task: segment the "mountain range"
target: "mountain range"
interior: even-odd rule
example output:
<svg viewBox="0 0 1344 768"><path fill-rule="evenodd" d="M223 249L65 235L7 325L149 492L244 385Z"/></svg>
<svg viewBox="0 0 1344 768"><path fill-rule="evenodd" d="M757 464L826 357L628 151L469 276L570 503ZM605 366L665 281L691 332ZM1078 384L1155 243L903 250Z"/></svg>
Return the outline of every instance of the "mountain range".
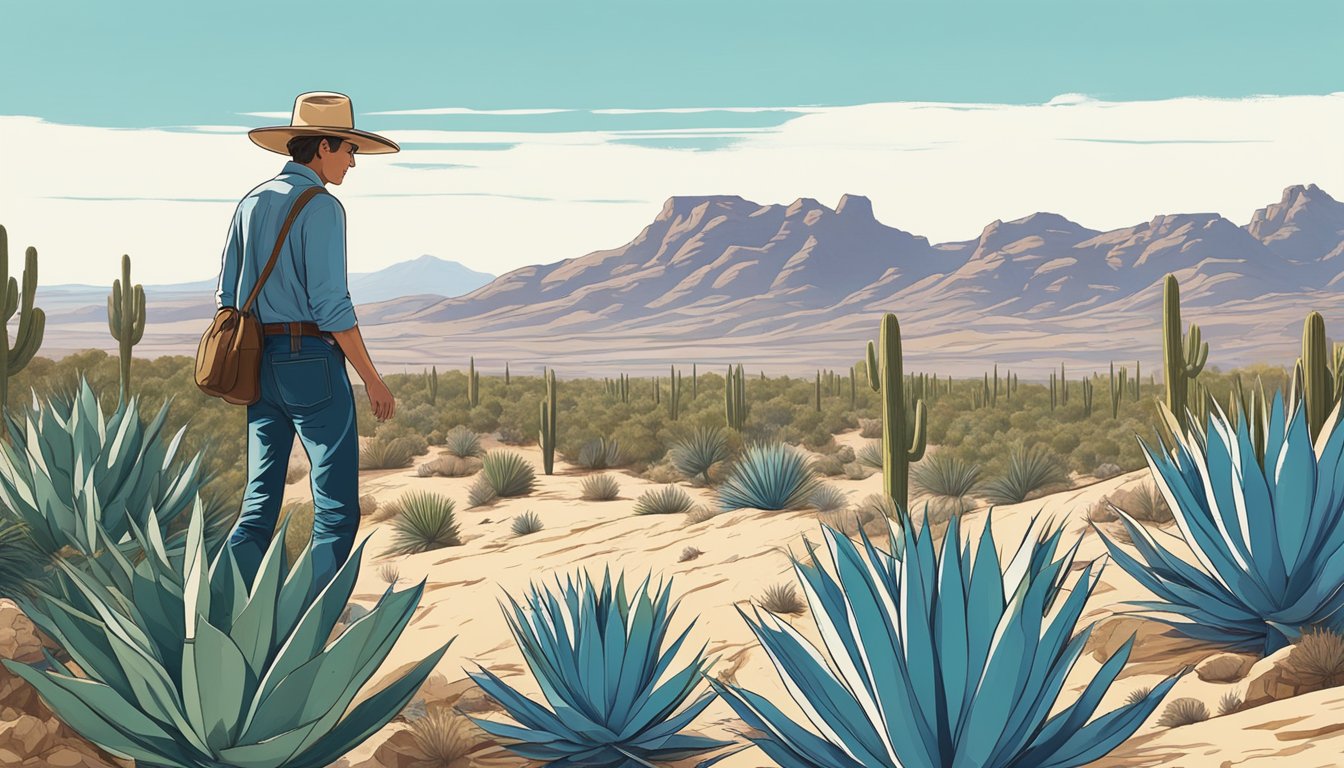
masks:
<svg viewBox="0 0 1344 768"><path fill-rule="evenodd" d="M922 351L934 367L981 370L987 363L1070 362L1089 366L1142 356L1155 370L1160 354L1161 279L1169 272L1179 277L1187 322L1200 322L1220 364L1279 361L1292 350L1306 313L1314 309L1337 319L1344 305L1344 205L1313 184L1285 188L1279 202L1257 210L1244 226L1213 212L1164 214L1130 227L1102 232L1047 212L988 224L975 239L938 243L877 221L869 198L847 193L832 209L809 197L783 204L761 204L735 196L671 196L651 223L625 245L555 262L516 269L455 297L435 296L408 270L428 257L380 271L380 301L357 297L364 334L384 340L383 354L406 363L439 362L470 354L491 359L586 367L665 365L669 360L738 361L751 352L766 365L840 366L857 359L885 310L899 315L909 351Z"/></svg>

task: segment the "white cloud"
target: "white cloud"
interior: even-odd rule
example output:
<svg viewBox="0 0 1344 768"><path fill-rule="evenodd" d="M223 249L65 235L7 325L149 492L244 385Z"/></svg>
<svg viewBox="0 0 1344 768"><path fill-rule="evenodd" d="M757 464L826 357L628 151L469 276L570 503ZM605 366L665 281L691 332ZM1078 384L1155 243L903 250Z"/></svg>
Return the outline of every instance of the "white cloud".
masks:
<svg viewBox="0 0 1344 768"><path fill-rule="evenodd" d="M360 114L375 115L458 115L476 114L497 115L532 115L562 113L576 111L571 109L513 109L481 110L459 107L443 107L437 108L377 111Z"/></svg>
<svg viewBox="0 0 1344 768"><path fill-rule="evenodd" d="M1344 154L1344 94L1230 100L1196 99L1124 103L1084 100L1025 106L901 103L822 108L770 129L693 129L738 138L732 149L703 153L611 143L631 131L585 132L386 131L399 143L517 143L511 150L430 149L361 158L343 186L332 188L349 211L350 271L369 271L428 252L493 274L622 245L636 236L671 195L736 194L767 205L811 196L833 207L843 193L868 195L881 222L940 241L974 238L992 219L1008 220L1046 209L1098 230L1134 225L1161 213L1216 211L1241 224L1290 184L1315 183L1334 195L1344 195L1344 166L1325 160ZM260 150L238 133L103 129L46 123L30 117L0 117L1 223L9 229L12 258L30 244L40 250L42 283L112 283L121 253L133 255L136 280L154 284L214 277L233 203L201 200L235 200L279 170L286 158ZM473 167L407 168L392 163L469 165ZM697 136L681 129L653 129L653 135ZM636 200L643 204L594 203L587 200Z"/></svg>

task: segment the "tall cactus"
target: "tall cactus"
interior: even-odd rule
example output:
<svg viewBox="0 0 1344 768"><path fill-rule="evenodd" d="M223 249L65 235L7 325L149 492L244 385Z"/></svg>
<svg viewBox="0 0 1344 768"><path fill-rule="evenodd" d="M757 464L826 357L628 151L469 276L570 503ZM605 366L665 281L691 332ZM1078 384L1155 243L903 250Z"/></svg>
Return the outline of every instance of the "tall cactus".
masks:
<svg viewBox="0 0 1344 768"><path fill-rule="evenodd" d="M510 383L510 375L508 362L506 360L504 371L504 383L507 387Z"/></svg>
<svg viewBox="0 0 1344 768"><path fill-rule="evenodd" d="M1053 371L1050 373L1049 384L1049 388L1050 406L1052 412L1057 408L1057 382L1056 375Z"/></svg>
<svg viewBox="0 0 1344 768"><path fill-rule="evenodd" d="M543 468L546 475L553 474L555 448L556 444L556 416L557 412L556 381L553 369L546 369L543 378L546 395L540 403L540 419L539 442L543 456Z"/></svg>
<svg viewBox="0 0 1344 768"><path fill-rule="evenodd" d="M725 407L726 423L729 428L740 431L744 425L746 416L745 383L744 373L740 363L735 369L730 365L725 384Z"/></svg>
<svg viewBox="0 0 1344 768"><path fill-rule="evenodd" d="M879 361L870 340L869 344L870 380L876 372L882 398L883 484L884 491L897 506L903 516L908 513L908 481L909 465L922 459L926 446L926 409L923 400L914 401L914 424L907 424L903 390L903 358L899 324L896 315L887 312L883 317L880 334L881 356Z"/></svg>
<svg viewBox="0 0 1344 768"><path fill-rule="evenodd" d="M693 362L691 399L693 403L698 397L698 376L697 365Z"/></svg>
<svg viewBox="0 0 1344 768"><path fill-rule="evenodd" d="M1062 406L1067 406L1069 401L1069 393L1064 362L1061 362L1059 379L1060 393L1060 402Z"/></svg>
<svg viewBox="0 0 1344 768"><path fill-rule="evenodd" d="M435 404L438 390L437 367L433 366L428 377L429 404Z"/></svg>
<svg viewBox="0 0 1344 768"><path fill-rule="evenodd" d="M815 381L814 406L815 411L820 412L821 410L822 392L822 379L820 369L816 373Z"/></svg>
<svg viewBox="0 0 1344 768"><path fill-rule="evenodd" d="M655 376L652 379L652 389L655 405L661 404L659 377Z"/></svg>
<svg viewBox="0 0 1344 768"><path fill-rule="evenodd" d="M43 310L33 306L37 284L37 253L35 248L29 246L25 251L25 264L21 291L18 281L9 274L8 243L6 229L0 225L0 287L5 289L0 323L3 323L3 338L0 344L0 412L7 412L8 378L17 375L28 363L41 345L45 324L45 314ZM9 344L8 323L17 310L19 314L19 323L13 346Z"/></svg>
<svg viewBox="0 0 1344 768"><path fill-rule="evenodd" d="M850 390L850 405L852 411L857 408L857 392L856 377L854 372L851 368L851 375L849 376Z"/></svg>
<svg viewBox="0 0 1344 768"><path fill-rule="evenodd" d="M681 375L673 365L669 378L670 395L669 400L669 411L670 419L674 421L678 419L680 408L680 383Z"/></svg>
<svg viewBox="0 0 1344 768"><path fill-rule="evenodd" d="M1179 290L1175 275L1167 274L1164 285L1163 343L1164 361L1164 377L1166 381L1167 405L1183 432L1188 433L1191 426L1187 414L1188 395L1193 381L1203 369L1208 355L1208 344L1201 341L1201 332L1198 325L1191 324L1187 338L1182 343Z"/></svg>
<svg viewBox="0 0 1344 768"><path fill-rule="evenodd" d="M1141 395L1141 362L1136 359L1136 371L1133 382L1133 399L1135 402L1139 402Z"/></svg>
<svg viewBox="0 0 1344 768"><path fill-rule="evenodd" d="M1083 401L1083 411L1084 417L1091 417L1093 409L1093 398L1094 386L1090 378L1084 378L1081 380Z"/></svg>
<svg viewBox="0 0 1344 768"><path fill-rule="evenodd" d="M108 323L111 335L119 343L120 375L119 404L124 404L129 396L132 349L142 339L145 322L145 297L143 286L139 284L132 286L130 281L131 261L129 255L124 254L121 261L122 277L114 282L107 304Z"/></svg>
<svg viewBox="0 0 1344 768"><path fill-rule="evenodd" d="M1302 380L1301 399L1305 407L1307 424L1313 443L1319 434L1338 401L1339 383L1336 379L1335 360L1331 359L1323 316L1313 311L1308 316L1304 324L1302 340L1302 354L1298 362L1302 369Z"/></svg>
<svg viewBox="0 0 1344 768"><path fill-rule="evenodd" d="M474 364L474 355L469 359L469 367L467 385L467 395L469 407L476 407L479 403L479 374L476 370Z"/></svg>
<svg viewBox="0 0 1344 768"><path fill-rule="evenodd" d="M1117 377L1113 360L1110 364L1110 375L1109 384L1112 413L1112 418L1118 418L1119 405L1123 398L1126 390L1127 382L1127 368L1121 367L1118 378Z"/></svg>

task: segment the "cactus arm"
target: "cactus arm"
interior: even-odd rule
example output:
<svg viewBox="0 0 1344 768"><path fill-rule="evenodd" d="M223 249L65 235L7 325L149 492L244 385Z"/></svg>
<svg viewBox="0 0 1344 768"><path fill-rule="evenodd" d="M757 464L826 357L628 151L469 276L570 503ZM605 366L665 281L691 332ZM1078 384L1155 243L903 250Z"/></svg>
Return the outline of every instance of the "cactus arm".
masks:
<svg viewBox="0 0 1344 768"><path fill-rule="evenodd" d="M912 463L920 461L924 455L927 444L927 432L926 427L927 413L925 403L921 400L916 403L915 416L910 445L907 451L907 460Z"/></svg>
<svg viewBox="0 0 1344 768"><path fill-rule="evenodd" d="M870 387L873 391L881 391L881 383L879 369L879 362L874 342L870 340L867 345L866 356L866 366L868 382Z"/></svg>
<svg viewBox="0 0 1344 768"><path fill-rule="evenodd" d="M135 293L132 331L131 342L132 345L138 344L142 339L145 326L146 314L145 310L146 306L144 289L142 285L135 285Z"/></svg>

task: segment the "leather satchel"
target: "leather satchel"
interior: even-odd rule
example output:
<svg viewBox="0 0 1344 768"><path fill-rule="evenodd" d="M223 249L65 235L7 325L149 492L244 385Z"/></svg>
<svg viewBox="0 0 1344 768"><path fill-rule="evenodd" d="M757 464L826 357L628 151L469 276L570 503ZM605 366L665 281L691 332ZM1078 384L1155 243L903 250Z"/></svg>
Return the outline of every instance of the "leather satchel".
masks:
<svg viewBox="0 0 1344 768"><path fill-rule="evenodd" d="M260 399L260 363L264 337L261 322L251 310L262 286L272 271L287 235L302 208L315 196L326 192L322 187L316 186L305 190L294 202L280 230L269 259L242 308L220 307L201 339L196 358L195 379L199 388L208 395L221 398L230 404L251 405Z"/></svg>

